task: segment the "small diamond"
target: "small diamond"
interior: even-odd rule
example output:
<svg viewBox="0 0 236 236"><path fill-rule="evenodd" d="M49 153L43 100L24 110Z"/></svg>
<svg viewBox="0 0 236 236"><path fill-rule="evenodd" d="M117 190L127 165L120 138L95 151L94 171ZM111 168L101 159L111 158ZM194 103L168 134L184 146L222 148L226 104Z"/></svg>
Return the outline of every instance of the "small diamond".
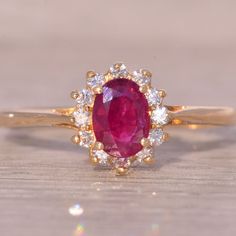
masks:
<svg viewBox="0 0 236 236"><path fill-rule="evenodd" d="M151 77L147 76L148 75L143 75L142 70L141 68L140 70L136 71L133 72L133 75L135 80L139 86L149 85L151 81Z"/></svg>
<svg viewBox="0 0 236 236"><path fill-rule="evenodd" d="M159 107L155 109L152 114L151 118L153 122L159 125L163 125L167 124L169 120L168 111L166 107Z"/></svg>
<svg viewBox="0 0 236 236"><path fill-rule="evenodd" d="M149 134L149 139L151 143L151 145L155 144L157 145L161 145L163 143L164 139L164 133L162 129L152 129Z"/></svg>
<svg viewBox="0 0 236 236"><path fill-rule="evenodd" d="M115 64L110 67L110 71L114 76L118 78L118 77L122 77L127 75L128 74L126 66L122 63L119 63Z"/></svg>
<svg viewBox="0 0 236 236"><path fill-rule="evenodd" d="M93 99L93 95L92 95L91 91L84 89L83 90L79 92L79 95L77 99L76 100L78 104L79 105L81 106L88 105L88 106L92 104Z"/></svg>
<svg viewBox="0 0 236 236"><path fill-rule="evenodd" d="M104 165L104 166L108 164L107 163L109 156L105 151L101 150L94 150L93 152L93 156L97 158L98 158L99 164Z"/></svg>
<svg viewBox="0 0 236 236"><path fill-rule="evenodd" d="M82 147L86 147L86 148L90 147L93 142L94 142L94 138L93 134L89 131L81 131L79 132L80 140L80 144Z"/></svg>
<svg viewBox="0 0 236 236"><path fill-rule="evenodd" d="M145 148L140 151L136 156L137 156L137 160L138 162L142 162L145 158L150 157L152 157L154 155L154 151L152 147L147 147L149 148Z"/></svg>
<svg viewBox="0 0 236 236"><path fill-rule="evenodd" d="M150 106L155 106L160 104L162 99L161 98L159 95L159 93L157 89L153 88L149 90L146 96L147 96L147 99Z"/></svg>
<svg viewBox="0 0 236 236"><path fill-rule="evenodd" d="M130 158L117 158L113 159L113 164L115 168L121 168L119 167L125 168L129 168L131 164L130 160L128 159Z"/></svg>
<svg viewBox="0 0 236 236"><path fill-rule="evenodd" d="M100 74L94 74L96 75L92 77L87 79L87 82L88 86L92 88L93 89L98 87L103 86L103 85L105 81L104 75Z"/></svg>
<svg viewBox="0 0 236 236"><path fill-rule="evenodd" d="M90 120L90 114L87 110L86 112L83 108L78 108L73 114L74 119L75 117L75 122L76 126L81 127L79 126L84 126L89 125L91 121Z"/></svg>

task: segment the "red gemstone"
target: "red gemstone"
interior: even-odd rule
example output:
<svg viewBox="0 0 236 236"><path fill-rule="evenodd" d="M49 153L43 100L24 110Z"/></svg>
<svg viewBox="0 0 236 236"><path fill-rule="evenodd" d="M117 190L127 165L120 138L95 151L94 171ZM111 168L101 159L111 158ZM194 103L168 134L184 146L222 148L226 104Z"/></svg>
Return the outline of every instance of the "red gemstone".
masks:
<svg viewBox="0 0 236 236"><path fill-rule="evenodd" d="M142 149L141 140L148 137L150 126L150 118L148 112L148 103L144 94L139 91L139 86L131 80L118 78L106 83L103 88L103 93L96 96L93 113L93 128L97 141L104 144L104 151L105 151L112 156L122 158L130 157L136 154Z"/></svg>

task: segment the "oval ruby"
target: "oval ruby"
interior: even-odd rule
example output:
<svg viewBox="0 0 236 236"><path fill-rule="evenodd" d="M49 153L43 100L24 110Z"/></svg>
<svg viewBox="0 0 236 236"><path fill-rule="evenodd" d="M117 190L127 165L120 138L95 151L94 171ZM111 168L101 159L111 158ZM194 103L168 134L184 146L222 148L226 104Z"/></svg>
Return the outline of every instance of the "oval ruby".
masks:
<svg viewBox="0 0 236 236"><path fill-rule="evenodd" d="M150 128L150 117L148 113L148 103L144 94L139 91L139 86L131 80L118 78L107 82L103 87L103 93L96 96L94 105L93 116L93 128L97 141L103 143L105 152L114 157L123 158L133 156L142 150L141 140L148 137Z"/></svg>

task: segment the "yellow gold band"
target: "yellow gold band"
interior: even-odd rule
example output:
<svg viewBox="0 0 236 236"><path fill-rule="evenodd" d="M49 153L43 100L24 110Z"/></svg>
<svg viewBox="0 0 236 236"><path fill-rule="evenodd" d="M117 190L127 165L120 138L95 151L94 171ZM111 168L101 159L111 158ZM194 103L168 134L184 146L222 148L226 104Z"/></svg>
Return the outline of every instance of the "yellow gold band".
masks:
<svg viewBox="0 0 236 236"><path fill-rule="evenodd" d="M236 109L229 107L211 107L177 106L167 106L168 110L169 110L170 122L168 125L179 126L196 126L195 128L202 126L215 126L236 125ZM53 109L41 109L23 110L8 112L0 112L0 127L41 127L54 126L61 127L78 129L74 124L72 117L72 114L75 108L57 108Z"/></svg>

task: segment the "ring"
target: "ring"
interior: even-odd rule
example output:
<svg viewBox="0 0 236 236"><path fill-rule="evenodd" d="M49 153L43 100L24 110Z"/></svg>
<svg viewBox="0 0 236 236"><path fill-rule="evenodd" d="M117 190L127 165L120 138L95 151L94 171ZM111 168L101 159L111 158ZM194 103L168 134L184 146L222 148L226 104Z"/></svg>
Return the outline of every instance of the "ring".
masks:
<svg viewBox="0 0 236 236"><path fill-rule="evenodd" d="M166 95L165 91L152 87L151 83L152 75L148 70L140 69L133 72L129 72L123 63L116 63L109 68L108 72L102 74L89 71L87 74L86 88L81 90L72 91L71 96L75 101L74 107L64 108L25 110L10 112L0 112L0 127L39 127L48 126L68 128L75 130L75 134L72 138L73 143L89 149L90 159L93 164L104 167L108 167L116 170L117 175L125 175L131 167L144 163L148 164L154 162L154 147L160 145L170 137L164 130L166 126L177 126L195 129L201 127L231 125L236 125L236 109L229 107L208 107L174 106L164 105L163 101Z"/></svg>

